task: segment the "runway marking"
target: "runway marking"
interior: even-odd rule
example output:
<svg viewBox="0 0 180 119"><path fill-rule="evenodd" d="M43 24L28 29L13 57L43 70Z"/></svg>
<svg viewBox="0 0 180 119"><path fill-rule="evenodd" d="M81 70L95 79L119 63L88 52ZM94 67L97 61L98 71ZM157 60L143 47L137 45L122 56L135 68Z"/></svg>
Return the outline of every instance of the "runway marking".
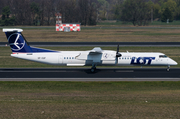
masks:
<svg viewBox="0 0 180 119"><path fill-rule="evenodd" d="M35 71L37 70L33 71L23 70L17 71L13 70L15 71L0 71L0 73L3 72L1 73L6 72L83 72L87 70L85 69L86 70L81 69L83 70L61 70L53 71L55 70L50 70L42 71L44 70L40 71ZM111 70L103 70L103 72L134 72L134 70L117 70L113 71L113 69ZM98 71L96 72L102 72L100 71L96 70Z"/></svg>
<svg viewBox="0 0 180 119"><path fill-rule="evenodd" d="M105 82L114 81L180 81L180 78L0 78L0 81L107 81Z"/></svg>
<svg viewBox="0 0 180 119"><path fill-rule="evenodd" d="M134 72L134 70L117 70L114 72Z"/></svg>
<svg viewBox="0 0 180 119"><path fill-rule="evenodd" d="M61 72L70 72L68 73L75 72L85 72L83 71L76 70L78 71L74 70L74 71L63 70L59 70L61 71L0 71L0 73L9 72L7 73L12 73L16 72L19 73L25 72L32 73L40 73L49 72L47 73L53 72L55 73L58 72L56 73Z"/></svg>

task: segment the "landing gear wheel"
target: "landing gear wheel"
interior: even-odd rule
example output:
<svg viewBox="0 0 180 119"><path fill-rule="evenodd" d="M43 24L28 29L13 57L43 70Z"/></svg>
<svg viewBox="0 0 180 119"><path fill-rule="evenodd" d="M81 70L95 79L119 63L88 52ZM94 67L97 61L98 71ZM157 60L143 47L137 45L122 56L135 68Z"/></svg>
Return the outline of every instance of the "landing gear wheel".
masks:
<svg viewBox="0 0 180 119"><path fill-rule="evenodd" d="M96 68L96 64L93 64L91 70L92 73L95 72Z"/></svg>
<svg viewBox="0 0 180 119"><path fill-rule="evenodd" d="M96 69L91 69L92 74L95 70Z"/></svg>
<svg viewBox="0 0 180 119"><path fill-rule="evenodd" d="M168 66L167 69L168 72L170 70L170 66Z"/></svg>

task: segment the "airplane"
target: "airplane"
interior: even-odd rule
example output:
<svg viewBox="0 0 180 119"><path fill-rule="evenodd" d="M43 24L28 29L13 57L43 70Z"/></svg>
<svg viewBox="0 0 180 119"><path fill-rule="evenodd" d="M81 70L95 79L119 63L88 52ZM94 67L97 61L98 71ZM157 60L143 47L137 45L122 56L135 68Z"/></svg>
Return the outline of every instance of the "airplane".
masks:
<svg viewBox="0 0 180 119"><path fill-rule="evenodd" d="M169 71L171 65L177 65L177 62L170 58L165 55L166 54L155 52L119 52L119 45L118 43L117 50L118 51L108 50L103 50L99 47L96 47L91 50L83 51L57 51L39 48L29 46L24 37L22 33L23 29L3 29L3 32L5 32L8 41L11 48L12 52L11 56L17 58L33 61L48 64L54 65L71 66L92 66L91 68L91 72L95 72L96 68L96 66L167 66L167 71Z"/></svg>

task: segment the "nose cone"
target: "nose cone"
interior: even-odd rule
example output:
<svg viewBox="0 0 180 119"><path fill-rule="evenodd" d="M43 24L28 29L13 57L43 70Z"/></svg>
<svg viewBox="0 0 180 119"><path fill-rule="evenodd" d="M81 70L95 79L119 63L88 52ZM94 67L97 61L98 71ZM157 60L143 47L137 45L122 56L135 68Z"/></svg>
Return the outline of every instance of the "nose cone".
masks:
<svg viewBox="0 0 180 119"><path fill-rule="evenodd" d="M175 61L171 59L170 59L168 63L168 65L176 65L179 64Z"/></svg>

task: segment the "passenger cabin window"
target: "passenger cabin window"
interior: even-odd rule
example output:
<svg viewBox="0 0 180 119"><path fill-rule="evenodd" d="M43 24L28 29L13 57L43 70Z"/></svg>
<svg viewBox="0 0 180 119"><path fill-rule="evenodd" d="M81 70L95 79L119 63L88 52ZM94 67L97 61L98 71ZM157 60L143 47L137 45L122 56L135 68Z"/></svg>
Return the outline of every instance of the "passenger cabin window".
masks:
<svg viewBox="0 0 180 119"><path fill-rule="evenodd" d="M165 55L159 55L159 58L167 58L167 56Z"/></svg>

